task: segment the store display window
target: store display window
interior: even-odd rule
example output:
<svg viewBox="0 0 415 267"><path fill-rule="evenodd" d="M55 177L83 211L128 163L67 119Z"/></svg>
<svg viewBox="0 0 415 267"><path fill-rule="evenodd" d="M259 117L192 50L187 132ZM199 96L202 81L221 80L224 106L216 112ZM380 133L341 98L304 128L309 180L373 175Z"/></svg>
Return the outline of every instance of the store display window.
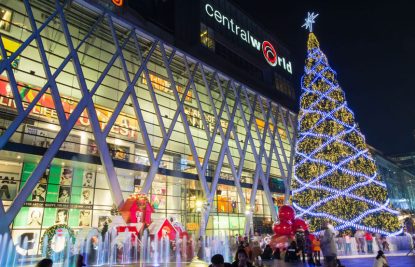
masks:
<svg viewBox="0 0 415 267"><path fill-rule="evenodd" d="M2 6L0 6L0 30L6 31L10 31L12 20L13 15L13 11Z"/></svg>

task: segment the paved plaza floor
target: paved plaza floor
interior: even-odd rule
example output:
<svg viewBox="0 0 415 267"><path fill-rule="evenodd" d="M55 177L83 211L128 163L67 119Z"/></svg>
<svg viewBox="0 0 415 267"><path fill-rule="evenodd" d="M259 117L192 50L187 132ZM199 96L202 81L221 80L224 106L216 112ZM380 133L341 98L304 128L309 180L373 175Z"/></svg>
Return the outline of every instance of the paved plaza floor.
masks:
<svg viewBox="0 0 415 267"><path fill-rule="evenodd" d="M341 264L347 267L372 267L374 260L375 256L369 257L351 258L341 259ZM415 256L389 256L387 257L390 267L415 267ZM282 260L275 260L264 263L264 267L311 267L316 265L311 265L300 261L295 263L287 263ZM204 262L198 260L191 262L174 263L155 265L161 267L174 267L172 266L181 267L206 267L209 265ZM151 264L135 264L129 266L136 266L145 267L156 266ZM125 265L111 265L114 266L127 266Z"/></svg>

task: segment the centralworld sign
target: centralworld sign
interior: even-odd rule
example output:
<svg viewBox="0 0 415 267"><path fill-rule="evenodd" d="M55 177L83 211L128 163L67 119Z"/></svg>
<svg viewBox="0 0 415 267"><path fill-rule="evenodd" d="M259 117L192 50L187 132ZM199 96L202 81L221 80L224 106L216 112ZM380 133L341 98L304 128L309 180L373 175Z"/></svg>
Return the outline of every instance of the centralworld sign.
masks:
<svg viewBox="0 0 415 267"><path fill-rule="evenodd" d="M205 3L204 10L209 17L217 23L218 23L237 36L243 41L258 51L262 52L265 59L267 63L273 67L277 66L281 67L289 73L292 74L292 66L291 61L286 60L285 57L279 56L276 50L273 46L270 41L265 40L261 41L256 38L255 35L245 28L241 26L232 18L223 14L222 12L209 3Z"/></svg>

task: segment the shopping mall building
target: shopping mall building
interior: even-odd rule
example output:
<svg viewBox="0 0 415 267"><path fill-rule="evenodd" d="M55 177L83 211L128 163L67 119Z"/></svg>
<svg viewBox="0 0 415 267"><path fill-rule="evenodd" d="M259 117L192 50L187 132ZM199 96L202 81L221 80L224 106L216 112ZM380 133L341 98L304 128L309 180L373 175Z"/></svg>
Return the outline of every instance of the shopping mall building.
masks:
<svg viewBox="0 0 415 267"><path fill-rule="evenodd" d="M127 197L135 192L147 193L155 210L152 218L173 218L181 222L189 232L211 235L244 233L253 230L263 232L271 232L271 222L289 189L293 158L292 153L295 136L294 90L290 82L293 70L289 52L276 39L229 1L124 1L96 0L51 1L47 0L26 1L4 0L0 6L0 57L0 197L0 232L10 230L15 240L25 236L37 244L45 230L57 223L64 223L76 230L86 227L100 227L111 219L112 205L120 206Z"/></svg>

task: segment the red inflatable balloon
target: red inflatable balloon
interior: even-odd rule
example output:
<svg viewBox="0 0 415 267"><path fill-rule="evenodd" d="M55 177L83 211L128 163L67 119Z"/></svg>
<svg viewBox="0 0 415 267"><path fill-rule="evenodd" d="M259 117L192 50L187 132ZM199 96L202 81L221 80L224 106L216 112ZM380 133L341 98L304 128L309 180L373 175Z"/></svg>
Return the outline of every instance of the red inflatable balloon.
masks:
<svg viewBox="0 0 415 267"><path fill-rule="evenodd" d="M274 227L274 231L277 236L288 236L293 234L292 227L293 226L289 223L285 221L281 221L279 224L275 224Z"/></svg>
<svg viewBox="0 0 415 267"><path fill-rule="evenodd" d="M273 228L273 230L276 236L280 236L279 234L281 227L280 223L274 223Z"/></svg>
<svg viewBox="0 0 415 267"><path fill-rule="evenodd" d="M294 231L295 231L299 230L297 229L308 230L308 226L306 222L302 219L300 218L296 218L295 220L294 218L293 225Z"/></svg>
<svg viewBox="0 0 415 267"><path fill-rule="evenodd" d="M295 211L292 207L287 205L283 205L279 210L279 217L280 221L285 221L294 220L295 216Z"/></svg>

